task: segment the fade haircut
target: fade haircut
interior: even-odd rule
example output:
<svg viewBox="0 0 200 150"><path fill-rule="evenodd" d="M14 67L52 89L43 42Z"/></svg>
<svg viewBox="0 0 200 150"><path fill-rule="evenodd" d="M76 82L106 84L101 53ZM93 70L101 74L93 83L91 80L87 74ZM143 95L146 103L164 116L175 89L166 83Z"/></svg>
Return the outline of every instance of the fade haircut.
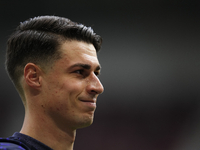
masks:
<svg viewBox="0 0 200 150"><path fill-rule="evenodd" d="M21 86L20 79L23 75L24 66L28 63L33 63L39 66L44 69L49 66L53 64L53 62L61 58L61 54L58 50L60 45L66 40L74 40L81 41L93 44L97 52L100 50L102 42L102 38L94 32L91 27L86 27L85 25L74 22L69 19L61 17L55 16L38 16L40 17L31 18L25 21L20 23L20 25L16 28L14 32L10 37L7 42L6 61L6 68L10 78L13 83L21 96L23 95L23 90Z"/></svg>

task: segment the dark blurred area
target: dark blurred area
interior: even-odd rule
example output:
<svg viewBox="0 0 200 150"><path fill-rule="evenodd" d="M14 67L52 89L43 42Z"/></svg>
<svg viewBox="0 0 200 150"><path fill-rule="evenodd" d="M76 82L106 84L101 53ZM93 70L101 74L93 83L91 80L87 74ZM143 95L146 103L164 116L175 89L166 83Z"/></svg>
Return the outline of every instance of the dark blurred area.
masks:
<svg viewBox="0 0 200 150"><path fill-rule="evenodd" d="M122 0L103 0L99 1L91 0L84 1L78 0L74 1L60 0L55 1L51 0L47 1L27 1L23 0L19 1L10 0L6 1L2 0L0 3L0 72L1 72L0 79L1 83L0 90L0 137L6 137L12 135L14 132L19 131L23 122L24 110L22 103L4 68L6 42L9 36L19 23L31 17L42 15L53 15L67 17L74 21L83 23L94 28L95 31L103 37L103 47L99 54L99 59L102 66L102 73L100 77L106 91L99 96L97 108L93 125L87 128L78 130L74 150L78 150L83 149L92 150L195 150L200 149L200 93L200 41L200 1L179 0L150 0Z"/></svg>

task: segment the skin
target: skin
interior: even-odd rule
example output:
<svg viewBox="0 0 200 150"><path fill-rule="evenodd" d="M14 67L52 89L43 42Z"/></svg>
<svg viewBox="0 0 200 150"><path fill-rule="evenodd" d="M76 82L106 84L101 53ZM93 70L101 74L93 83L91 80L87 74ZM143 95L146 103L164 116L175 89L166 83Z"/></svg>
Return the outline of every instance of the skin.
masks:
<svg viewBox="0 0 200 150"><path fill-rule="evenodd" d="M76 133L76 129L86 127L92 124L98 95L102 93L104 89L98 77L100 70L100 66L94 46L85 42L75 41L65 41L61 46L59 50L62 52L62 58L56 61L52 67L46 72L45 72L38 66L32 63L28 63L24 69L24 76L22 79L22 83L24 90L26 102L25 105L25 117L23 126L20 132L30 136L42 142L55 150L72 150L74 143Z"/></svg>

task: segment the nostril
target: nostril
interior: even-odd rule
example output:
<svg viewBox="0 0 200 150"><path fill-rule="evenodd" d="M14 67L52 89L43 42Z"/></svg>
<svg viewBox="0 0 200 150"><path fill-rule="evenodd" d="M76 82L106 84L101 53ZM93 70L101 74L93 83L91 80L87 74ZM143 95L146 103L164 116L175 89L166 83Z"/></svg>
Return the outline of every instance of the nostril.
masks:
<svg viewBox="0 0 200 150"><path fill-rule="evenodd" d="M99 93L94 90L93 90L90 92L97 94Z"/></svg>

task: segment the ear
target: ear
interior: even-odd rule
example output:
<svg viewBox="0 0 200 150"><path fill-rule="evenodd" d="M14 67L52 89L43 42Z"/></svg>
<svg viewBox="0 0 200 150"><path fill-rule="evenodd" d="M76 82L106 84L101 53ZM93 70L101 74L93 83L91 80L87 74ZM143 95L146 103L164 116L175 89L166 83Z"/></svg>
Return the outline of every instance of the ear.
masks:
<svg viewBox="0 0 200 150"><path fill-rule="evenodd" d="M41 80L40 76L41 78L41 69L36 65L32 63L29 63L25 66L24 71L24 77L27 84L31 87L36 89L40 87L41 85L40 78Z"/></svg>

